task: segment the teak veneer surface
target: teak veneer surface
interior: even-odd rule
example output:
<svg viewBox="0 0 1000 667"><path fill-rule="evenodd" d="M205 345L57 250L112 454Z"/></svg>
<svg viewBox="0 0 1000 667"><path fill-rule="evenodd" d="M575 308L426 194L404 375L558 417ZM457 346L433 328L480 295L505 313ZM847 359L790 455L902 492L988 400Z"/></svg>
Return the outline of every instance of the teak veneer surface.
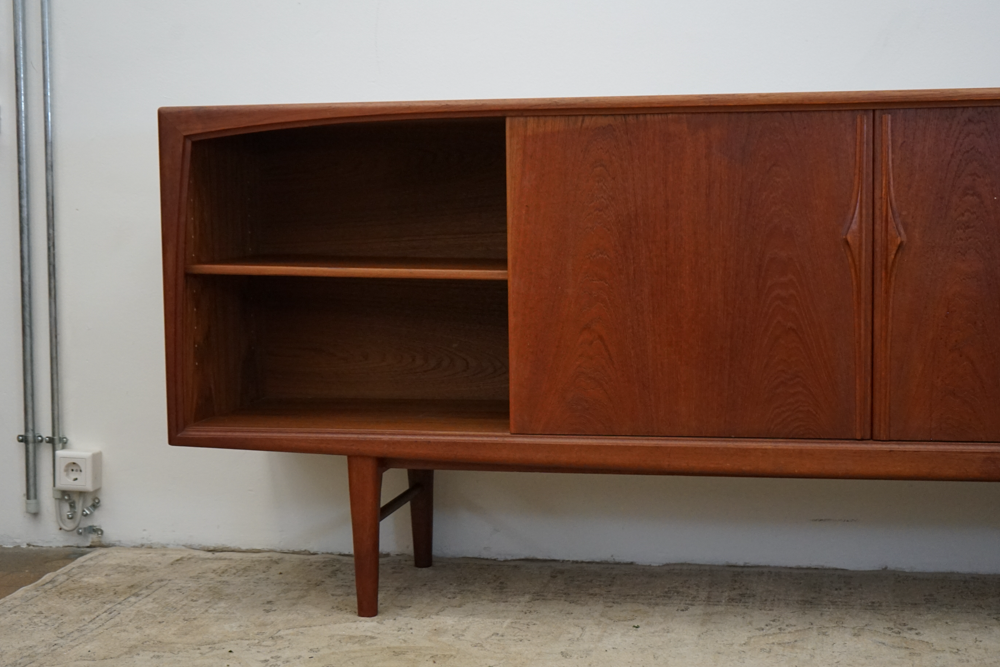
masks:
<svg viewBox="0 0 1000 667"><path fill-rule="evenodd" d="M423 399L507 401L509 393L507 341L507 284L488 282L286 278L270 280L258 279L251 296L257 309L258 370L262 384L262 395L267 398L356 399Z"/></svg>
<svg viewBox="0 0 1000 667"><path fill-rule="evenodd" d="M878 217L881 243L878 258L877 316L879 327L876 431L879 438L894 440L946 440L1000 441L1000 108L896 110L879 113L878 168L881 176Z"/></svg>
<svg viewBox="0 0 1000 667"><path fill-rule="evenodd" d="M333 258L326 256L255 256L251 259L243 259L186 265L186 270L189 274L330 277L449 279L456 280L493 280L506 281L508 276L506 259L398 258Z"/></svg>
<svg viewBox="0 0 1000 667"><path fill-rule="evenodd" d="M724 476L762 476L808 478L995 481L1000 478L1000 458L995 444L948 442L890 442L847 440L784 440L583 436L550 436L484 433L478 428L452 432L441 430L402 431L397 429L332 431L323 428L248 426L236 419L226 425L213 422L192 425L173 438L174 445L375 457L396 467L471 470L492 470Z"/></svg>
<svg viewBox="0 0 1000 667"><path fill-rule="evenodd" d="M343 125L282 131L261 135L260 146L262 203L260 213L258 248L265 254L321 254L344 257L388 257L506 259L506 235L504 125L501 119L478 119Z"/></svg>
<svg viewBox="0 0 1000 667"><path fill-rule="evenodd" d="M160 111L161 166L170 441L174 444L335 453L434 466L670 473L937 479L1000 479L998 324L997 111L1000 89L968 90L181 108Z"/></svg>
<svg viewBox="0 0 1000 667"><path fill-rule="evenodd" d="M263 399L249 404L232 413L211 417L196 424L201 429L269 429L290 432L298 430L411 432L420 433L439 432L501 435L509 433L509 403L503 400L419 399Z"/></svg>
<svg viewBox="0 0 1000 667"><path fill-rule="evenodd" d="M206 266L219 262L252 262L272 256L326 258L330 261L385 258L391 263L406 259L502 262L506 259L505 129L502 119L345 124L231 136L192 144L188 207L192 232L187 263Z"/></svg>
<svg viewBox="0 0 1000 667"><path fill-rule="evenodd" d="M236 413L258 402L272 400L391 400L508 401L506 283L490 281L437 281L194 276L189 281L194 358L189 367L195 421Z"/></svg>
<svg viewBox="0 0 1000 667"><path fill-rule="evenodd" d="M712 112L790 110L873 109L1000 105L1000 88L882 91L722 94L651 96L516 99L448 101L219 106L161 108L159 112L161 137L200 139L250 132L308 126L325 122L376 121L390 119L502 117L553 115L588 115L654 113L685 111Z"/></svg>
<svg viewBox="0 0 1000 667"><path fill-rule="evenodd" d="M517 433L734 437L865 438L870 435L870 112L838 111L515 118L509 124L512 407L512 430Z"/></svg>

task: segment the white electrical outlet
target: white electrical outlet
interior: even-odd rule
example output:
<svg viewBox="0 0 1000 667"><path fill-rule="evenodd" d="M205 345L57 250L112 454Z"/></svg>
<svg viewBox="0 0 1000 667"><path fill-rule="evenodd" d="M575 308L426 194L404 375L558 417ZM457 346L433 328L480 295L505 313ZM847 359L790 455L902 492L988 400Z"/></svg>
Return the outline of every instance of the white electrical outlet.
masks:
<svg viewBox="0 0 1000 667"><path fill-rule="evenodd" d="M101 451L83 451L64 449L55 451L56 481L56 488L65 491L71 491L90 492L98 490L101 486L102 480Z"/></svg>

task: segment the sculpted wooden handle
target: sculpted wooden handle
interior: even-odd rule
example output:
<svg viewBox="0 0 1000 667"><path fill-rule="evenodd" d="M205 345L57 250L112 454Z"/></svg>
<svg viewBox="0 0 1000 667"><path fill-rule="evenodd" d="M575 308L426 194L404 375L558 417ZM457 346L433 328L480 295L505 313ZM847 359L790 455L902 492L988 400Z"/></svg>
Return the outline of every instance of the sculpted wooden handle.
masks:
<svg viewBox="0 0 1000 667"><path fill-rule="evenodd" d="M856 122L857 136L855 177L854 181L851 213L843 237L848 247L848 252L852 262L852 270L857 285L859 278L859 272L864 256L862 220L863 182L865 171L866 152L865 148L867 119L867 115L859 115Z"/></svg>
<svg viewBox="0 0 1000 667"><path fill-rule="evenodd" d="M891 117L887 114L882 117L882 182L883 210L885 218L886 242L886 266L888 276L892 275L897 255L901 248L906 242L906 237L901 225L896 208L893 188L891 142Z"/></svg>
<svg viewBox="0 0 1000 667"><path fill-rule="evenodd" d="M869 388L864 370L871 355L866 336L868 322L870 286L870 257L868 245L870 238L867 226L866 194L870 176L870 113L859 113L856 119L856 136L855 169L851 203L846 224L842 236L850 265L854 294L855 350L856 381L855 438L865 438L870 436Z"/></svg>
<svg viewBox="0 0 1000 667"><path fill-rule="evenodd" d="M880 439L891 439L889 390L890 380L890 334L895 265L906 238L897 213L893 181L891 126L891 116L887 113L881 115L880 176L880 218L877 222L877 232L882 243L876 265L880 280L877 284L875 334L877 353L874 371L873 436Z"/></svg>

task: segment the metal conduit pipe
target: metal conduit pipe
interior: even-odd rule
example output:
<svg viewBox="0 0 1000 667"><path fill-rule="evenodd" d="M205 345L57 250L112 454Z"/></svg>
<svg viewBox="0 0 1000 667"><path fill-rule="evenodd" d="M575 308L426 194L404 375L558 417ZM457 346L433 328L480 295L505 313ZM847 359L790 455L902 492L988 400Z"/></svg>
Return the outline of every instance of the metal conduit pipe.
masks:
<svg viewBox="0 0 1000 667"><path fill-rule="evenodd" d="M13 0L17 145L21 288L24 433L17 438L25 445L26 475L26 512L36 514L40 511L37 490L37 444L43 438L36 433L34 403L34 371L31 284L30 237L28 202L27 141L26 114L24 0Z"/></svg>
<svg viewBox="0 0 1000 667"><path fill-rule="evenodd" d="M56 502L56 521L61 530L81 532L79 527L82 517L93 511L99 503L99 499L95 497L91 506L81 512L78 506L83 504L82 494L64 492L55 488L57 480L56 452L69 442L62 430L61 407L57 298L54 168L52 118L50 23L50 0L40 0L41 16L43 100L45 162L47 254L50 375L51 435L44 440L52 445L52 492ZM89 526L94 533L100 530ZM64 503L68 511L64 513Z"/></svg>
<svg viewBox="0 0 1000 667"><path fill-rule="evenodd" d="M51 436L45 439L52 444L52 462L53 488L56 482L55 453L69 442L62 432L58 347L57 290L54 185L54 168L52 123L49 0L41 0L42 59L45 162L48 292L51 415ZM61 497L61 493L53 489L54 497Z"/></svg>

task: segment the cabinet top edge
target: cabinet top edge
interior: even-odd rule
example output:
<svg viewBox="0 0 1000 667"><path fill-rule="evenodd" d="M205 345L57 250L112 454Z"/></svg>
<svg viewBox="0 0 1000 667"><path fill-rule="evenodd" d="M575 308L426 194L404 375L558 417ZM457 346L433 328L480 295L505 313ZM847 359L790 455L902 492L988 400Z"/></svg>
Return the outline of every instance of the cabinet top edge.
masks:
<svg viewBox="0 0 1000 667"><path fill-rule="evenodd" d="M653 96L514 99L393 102L165 107L159 109L160 129L169 129L189 138L206 138L219 135L353 121L362 121L503 116L661 113L683 111L703 112L874 109L945 106L1000 105L1000 88L881 91L724 94Z"/></svg>

